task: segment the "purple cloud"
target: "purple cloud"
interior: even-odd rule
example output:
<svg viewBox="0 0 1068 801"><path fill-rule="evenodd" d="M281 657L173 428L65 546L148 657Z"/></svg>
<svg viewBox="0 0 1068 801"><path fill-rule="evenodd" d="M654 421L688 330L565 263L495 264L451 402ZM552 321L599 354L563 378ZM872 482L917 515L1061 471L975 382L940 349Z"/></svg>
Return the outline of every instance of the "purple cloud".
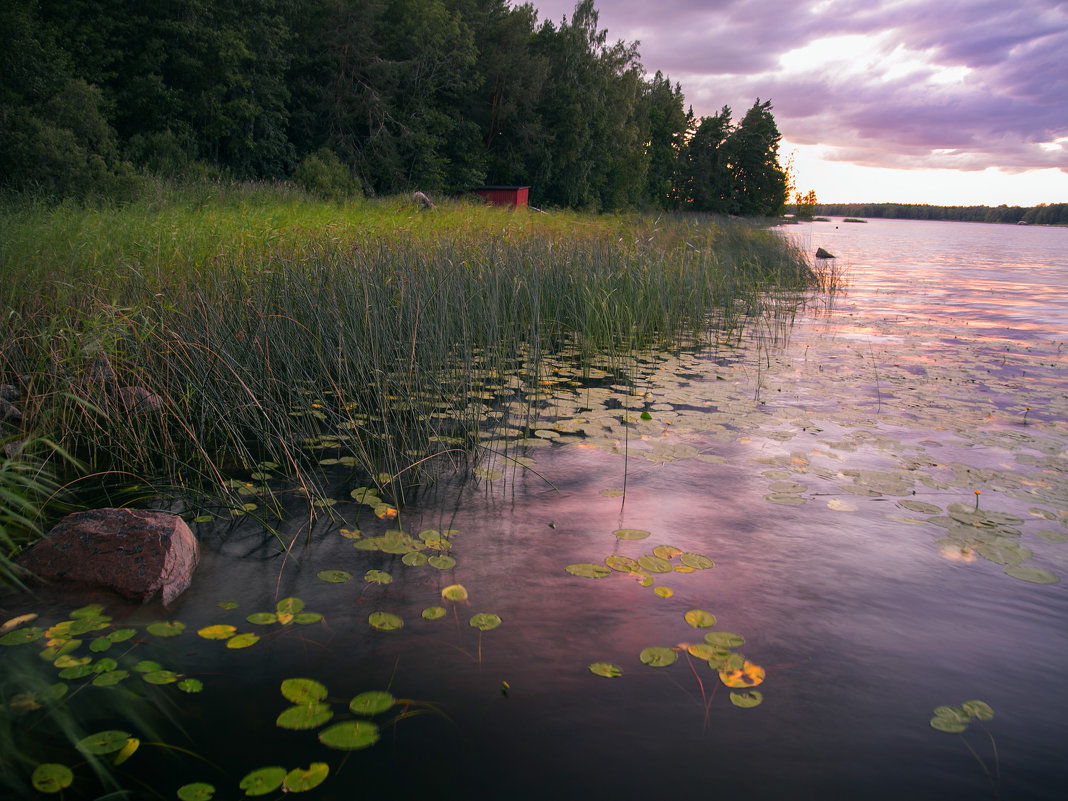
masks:
<svg viewBox="0 0 1068 801"><path fill-rule="evenodd" d="M829 149L828 158L876 167L978 170L994 167L1010 172L1053 167L1068 172L1068 4L1054 0L984 0L877 2L853 0L658 0L599 0L600 24L613 40L639 41L643 63L649 72L661 70L680 83L696 114L708 116L727 103L739 117L757 97L772 100L779 129L792 144L819 144ZM533 0L542 18L557 22L575 8L573 0Z"/></svg>

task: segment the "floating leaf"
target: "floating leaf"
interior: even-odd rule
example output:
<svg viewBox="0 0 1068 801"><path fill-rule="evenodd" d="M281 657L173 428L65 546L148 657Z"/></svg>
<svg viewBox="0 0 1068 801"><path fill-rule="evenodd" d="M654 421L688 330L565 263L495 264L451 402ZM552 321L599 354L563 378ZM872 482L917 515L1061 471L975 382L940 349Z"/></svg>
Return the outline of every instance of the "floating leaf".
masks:
<svg viewBox="0 0 1068 801"><path fill-rule="evenodd" d="M741 708L752 708L761 704L763 699L762 695L759 691L755 691L743 693L730 692L729 696L732 704Z"/></svg>
<svg viewBox="0 0 1068 801"><path fill-rule="evenodd" d="M127 761L138 749L141 743L139 739L134 737L130 737L122 748L115 757L112 764L118 766Z"/></svg>
<svg viewBox="0 0 1068 801"><path fill-rule="evenodd" d="M5 633L26 623L31 622L40 616L36 613L28 613L9 619L0 626L0 634Z"/></svg>
<svg viewBox="0 0 1068 801"><path fill-rule="evenodd" d="M106 635L107 639L113 643L118 643L126 641L132 638L137 634L137 630L132 628L125 628L115 630Z"/></svg>
<svg viewBox="0 0 1068 801"><path fill-rule="evenodd" d="M664 667L673 664L677 659L677 652L670 647L656 646L643 649L638 656L643 663L653 667Z"/></svg>
<svg viewBox="0 0 1068 801"><path fill-rule="evenodd" d="M669 598L674 595L674 591L666 586L657 586L653 591L656 596L663 598Z"/></svg>
<svg viewBox="0 0 1068 801"><path fill-rule="evenodd" d="M391 631L399 629L403 626L403 621L399 616L387 612L377 611L369 614L368 622L373 628L384 631Z"/></svg>
<svg viewBox="0 0 1068 801"><path fill-rule="evenodd" d="M259 636L253 633L242 633L234 636L226 641L226 647L229 649L242 649L252 646L260 640Z"/></svg>
<svg viewBox="0 0 1068 801"><path fill-rule="evenodd" d="M92 684L97 687L111 687L118 684L129 676L128 671L122 670L111 670L98 675L93 679Z"/></svg>
<svg viewBox="0 0 1068 801"><path fill-rule="evenodd" d="M373 583L382 585L391 583L392 579L391 575L389 573L376 569L372 569L365 572L364 580L369 583Z"/></svg>
<svg viewBox="0 0 1068 801"><path fill-rule="evenodd" d="M315 680L306 678L292 678L281 681L280 691L284 698L295 704L311 704L326 699L328 694L327 688L321 683Z"/></svg>
<svg viewBox="0 0 1068 801"><path fill-rule="evenodd" d="M456 561L453 557L442 554L429 557L427 561L430 566L440 570L445 570L450 569L454 566Z"/></svg>
<svg viewBox="0 0 1068 801"><path fill-rule="evenodd" d="M498 615L490 613L478 613L470 618L469 625L482 631L492 630L500 625L502 621Z"/></svg>
<svg viewBox="0 0 1068 801"><path fill-rule="evenodd" d="M349 708L354 714L372 716L388 710L396 701L388 691L368 691L355 696L350 703Z"/></svg>
<svg viewBox="0 0 1068 801"><path fill-rule="evenodd" d="M35 767L31 779L32 786L40 792L49 794L58 793L72 784L74 776L71 770L65 765L57 763L41 763Z"/></svg>
<svg viewBox="0 0 1068 801"><path fill-rule="evenodd" d="M318 622L322 620L322 616L320 613L312 612L303 612L293 616L293 622L304 625Z"/></svg>
<svg viewBox="0 0 1068 801"><path fill-rule="evenodd" d="M421 614L425 620L430 621L439 619L445 616L446 611L443 607L437 606L432 606L424 609Z"/></svg>
<svg viewBox="0 0 1068 801"><path fill-rule="evenodd" d="M339 723L322 730L318 736L320 742L330 748L341 750L360 750L374 745L379 740L379 730L377 725L370 721L361 720Z"/></svg>
<svg viewBox="0 0 1068 801"><path fill-rule="evenodd" d="M628 529L620 529L613 531L613 535L622 540L640 540L651 536L651 532L643 530L626 528Z"/></svg>
<svg viewBox="0 0 1068 801"><path fill-rule="evenodd" d="M142 660L134 665L133 670L142 673L146 673L161 670L162 666L157 662L150 660Z"/></svg>
<svg viewBox="0 0 1068 801"><path fill-rule="evenodd" d="M934 715L929 722L931 727L937 730L949 733L960 733L966 730L971 720L971 715L959 707L941 706L934 709Z"/></svg>
<svg viewBox="0 0 1068 801"><path fill-rule="evenodd" d="M468 599L468 592L464 586L459 584L454 584L446 587L441 591L442 599L455 602L461 602Z"/></svg>
<svg viewBox="0 0 1068 801"><path fill-rule="evenodd" d="M402 563L408 566L416 567L421 566L427 563L428 559L427 555L421 552L412 552L404 554L402 558Z"/></svg>
<svg viewBox="0 0 1068 801"><path fill-rule="evenodd" d="M281 712L276 719L276 727L292 730L305 730L319 727L333 717L333 713L329 705L317 703L308 703L291 706Z"/></svg>
<svg viewBox="0 0 1068 801"><path fill-rule="evenodd" d="M103 755L119 751L125 746L131 735L127 732L116 730L107 730L90 735L79 741L75 746L84 753L94 755Z"/></svg>
<svg viewBox="0 0 1068 801"><path fill-rule="evenodd" d="M235 609L239 607L238 603L234 601L224 601L217 604L221 609L227 610L231 610Z"/></svg>
<svg viewBox="0 0 1068 801"><path fill-rule="evenodd" d="M696 628L707 628L716 625L716 618L712 613L699 609L692 609L685 613L684 618L688 624Z"/></svg>
<svg viewBox="0 0 1068 801"><path fill-rule="evenodd" d="M980 700L972 700L962 704L961 709L975 719L982 721L986 721L991 720L994 716L994 711L988 704Z"/></svg>
<svg viewBox="0 0 1068 801"><path fill-rule="evenodd" d="M321 580L328 583L342 583L350 581L352 577L347 571L335 569L329 570L322 570L317 573L317 577Z"/></svg>
<svg viewBox="0 0 1068 801"><path fill-rule="evenodd" d="M307 768L296 768L286 774L283 784L283 792L302 792L310 790L321 784L327 777L329 773L329 767L327 763L313 763Z"/></svg>
<svg viewBox="0 0 1068 801"><path fill-rule="evenodd" d="M740 668L724 668L719 671L720 680L727 686L733 688L744 688L757 686L763 682L765 677L765 669L746 660Z"/></svg>
<svg viewBox="0 0 1068 801"><path fill-rule="evenodd" d="M729 653L712 645L705 643L697 643L695 644L686 644L686 650L691 655L704 660L710 660L721 656L725 656Z"/></svg>
<svg viewBox="0 0 1068 801"><path fill-rule="evenodd" d="M90 604L74 610L70 613L70 617L74 619L91 618L98 617L102 615L104 611L104 606L100 604Z"/></svg>
<svg viewBox="0 0 1068 801"><path fill-rule="evenodd" d="M704 638L707 643L715 647L728 648L736 648L744 644L744 639L740 636L736 634L727 632L711 632L706 634Z"/></svg>
<svg viewBox="0 0 1068 801"><path fill-rule="evenodd" d="M144 673L142 677L145 682L154 685L163 685L176 682L180 675L170 670L157 670Z"/></svg>
<svg viewBox="0 0 1068 801"><path fill-rule="evenodd" d="M250 614L246 617L246 621L255 625L269 625L278 622L279 618L275 613L265 612L258 612Z"/></svg>
<svg viewBox="0 0 1068 801"><path fill-rule="evenodd" d="M605 564L613 570L621 572L636 572L640 570L640 566L637 561L628 557L616 555L610 555L605 560Z"/></svg>
<svg viewBox="0 0 1068 801"><path fill-rule="evenodd" d="M589 665L589 670L596 675L608 678L613 678L621 676L623 672L621 667L612 663L602 662L596 662Z"/></svg>
<svg viewBox="0 0 1068 801"><path fill-rule="evenodd" d="M200 693L203 689L203 684L199 679L193 678L187 678L178 682L176 686L181 691L191 694Z"/></svg>
<svg viewBox="0 0 1068 801"><path fill-rule="evenodd" d="M602 578L611 575L611 571L606 566L590 563L577 563L566 566L565 570L573 575L580 577L593 578Z"/></svg>
<svg viewBox="0 0 1068 801"><path fill-rule="evenodd" d="M1021 580L1039 584L1054 584L1060 581L1059 577L1049 571L1038 568L1026 566L1013 566L1008 568L1004 571L1007 575Z"/></svg>
<svg viewBox="0 0 1068 801"><path fill-rule="evenodd" d="M45 634L45 630L38 627L28 627L26 628L21 628L10 631L0 637L0 645L11 646L24 644L38 640Z"/></svg>
<svg viewBox="0 0 1068 801"><path fill-rule="evenodd" d="M185 624L178 621L158 621L147 625L146 630L151 634L161 637L171 637L179 635L186 628Z"/></svg>
<svg viewBox="0 0 1068 801"><path fill-rule="evenodd" d="M658 557L665 560L669 560L683 553L682 550L672 546L666 545L655 546L653 550L653 554Z"/></svg>
<svg viewBox="0 0 1068 801"><path fill-rule="evenodd" d="M286 776L286 770L282 767L272 766L255 770L247 774L240 782L239 788L245 791L246 796L256 796L265 795L273 792L281 786Z"/></svg>
<svg viewBox="0 0 1068 801"><path fill-rule="evenodd" d="M638 558L638 563L643 569L653 573L663 573L672 572L672 565L666 560L653 555L644 555Z"/></svg>
<svg viewBox="0 0 1068 801"><path fill-rule="evenodd" d="M185 784L177 790L177 795L180 801L210 801L216 791L213 785L201 782Z"/></svg>
<svg viewBox="0 0 1068 801"><path fill-rule="evenodd" d="M236 632L235 626L225 624L217 624L200 629L197 633L201 638L215 640L231 638Z"/></svg>

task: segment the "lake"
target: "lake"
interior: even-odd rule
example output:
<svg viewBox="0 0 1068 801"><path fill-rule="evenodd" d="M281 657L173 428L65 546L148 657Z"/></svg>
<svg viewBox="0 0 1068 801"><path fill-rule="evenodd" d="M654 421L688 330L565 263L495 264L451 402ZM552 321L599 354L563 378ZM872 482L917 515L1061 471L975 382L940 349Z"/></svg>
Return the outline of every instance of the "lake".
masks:
<svg viewBox="0 0 1068 801"><path fill-rule="evenodd" d="M76 604L104 602L113 625L135 629L131 655L203 682L200 693L152 684L146 693L89 687L75 706L84 734L120 728L143 741L120 775L136 793L144 782L168 798L189 781L211 783L219 799L239 796L238 782L254 768L328 765L329 775L307 797L345 800L356 795L479 799L628 798L731 793L749 798L1060 799L1068 782L1068 684L1068 378L1068 229L886 220L847 224L839 219L785 228L811 254L820 246L834 254L847 288L752 322L743 336L717 336L683 353L636 353L582 371L562 353L503 393L502 422L533 434L521 443L487 439L487 458L475 475L426 488L392 521L377 518L339 474L335 515L299 520L272 539L253 524L201 531L205 552L193 586L169 611L57 591L37 603L44 617L57 621ZM380 739L365 749L345 751L323 747L318 734L356 716L377 723ZM314 706L330 718L296 730L275 726L287 707ZM376 689L402 700L373 716L348 709L353 697ZM261 638L243 649L195 633L216 623ZM92 781L55 738L45 744L49 760L70 764L83 787ZM323 617L302 624L275 605L289 596ZM327 694L310 701L281 682L309 678ZM170 638L146 629L159 620L181 621L187 629ZM195 752L203 759L148 744L152 740ZM275 612L274 621L247 622L255 612ZM445 591L459 583L468 598Z"/></svg>

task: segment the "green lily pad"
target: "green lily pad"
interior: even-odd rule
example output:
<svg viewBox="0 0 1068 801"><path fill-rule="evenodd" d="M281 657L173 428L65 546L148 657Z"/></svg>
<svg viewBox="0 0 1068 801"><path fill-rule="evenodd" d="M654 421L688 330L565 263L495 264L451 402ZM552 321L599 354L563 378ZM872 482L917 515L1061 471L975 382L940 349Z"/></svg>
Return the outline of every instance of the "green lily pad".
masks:
<svg viewBox="0 0 1068 801"><path fill-rule="evenodd" d="M763 699L762 693L754 690L749 692L741 693L731 691L729 695L731 703L741 708L752 708L761 704Z"/></svg>
<svg viewBox="0 0 1068 801"><path fill-rule="evenodd" d="M674 591L666 586L657 586L653 591L656 596L663 598L669 598L674 595Z"/></svg>
<svg viewBox="0 0 1068 801"><path fill-rule="evenodd" d="M329 767L327 763L312 763L308 768L296 768L287 773L283 782L283 792L302 792L310 790L320 785L327 777L329 773Z"/></svg>
<svg viewBox="0 0 1068 801"><path fill-rule="evenodd" d="M177 682L177 688L182 691L191 694L200 693L203 689L203 684L201 680L194 678L187 678Z"/></svg>
<svg viewBox="0 0 1068 801"><path fill-rule="evenodd" d="M90 735L79 741L75 746L84 753L94 755L104 755L116 752L122 749L126 744L131 735L127 732L116 730L107 730Z"/></svg>
<svg viewBox="0 0 1068 801"><path fill-rule="evenodd" d="M982 721L986 721L991 720L994 716L994 711L988 704L980 700L973 700L961 704L961 710L968 714L973 718Z"/></svg>
<svg viewBox="0 0 1068 801"><path fill-rule="evenodd" d="M382 585L388 584L392 582L392 578L389 573L376 569L372 569L365 572L364 580L369 583L374 583Z"/></svg>
<svg viewBox="0 0 1068 801"><path fill-rule="evenodd" d="M643 530L626 528L613 531L613 535L622 540L639 540L647 538L651 536L651 532Z"/></svg>
<svg viewBox="0 0 1068 801"><path fill-rule="evenodd" d="M211 801L215 793L216 789L213 785L201 782L196 782L181 786L177 791L177 795L180 801Z"/></svg>
<svg viewBox="0 0 1068 801"><path fill-rule="evenodd" d="M677 652L670 647L656 646L643 649L638 656L643 663L652 667L664 667L673 664L677 659Z"/></svg>
<svg viewBox="0 0 1068 801"><path fill-rule="evenodd" d="M229 649L242 649L252 646L260 640L259 636L253 633L244 633L238 634L226 641L226 647Z"/></svg>
<svg viewBox="0 0 1068 801"><path fill-rule="evenodd" d="M1021 580L1039 584L1052 584L1059 583L1060 578L1050 571L1038 568L1026 566L1011 566L1004 571L1007 575Z"/></svg>
<svg viewBox="0 0 1068 801"><path fill-rule="evenodd" d="M714 566L714 561L705 556L693 553L686 552L679 555L679 558L683 565L696 569L708 569Z"/></svg>
<svg viewBox="0 0 1068 801"><path fill-rule="evenodd" d="M704 610L697 609L693 609L686 612L684 616L687 623L696 628L706 628L714 626L717 620L713 614Z"/></svg>
<svg viewBox="0 0 1068 801"><path fill-rule="evenodd" d="M90 604L74 610L70 613L70 617L76 619L97 617L101 616L104 611L104 606L100 604Z"/></svg>
<svg viewBox="0 0 1068 801"><path fill-rule="evenodd" d="M304 625L320 622L322 619L322 614L315 612L301 612L293 617L293 622Z"/></svg>
<svg viewBox="0 0 1068 801"><path fill-rule="evenodd" d="M399 629L403 626L403 621L399 616L387 612L377 611L369 614L368 622L373 628L384 631L391 631Z"/></svg>
<svg viewBox="0 0 1068 801"><path fill-rule="evenodd" d="M115 686L128 677L129 675L128 671L122 670L112 670L98 675L93 679L92 684L97 687L110 687Z"/></svg>
<svg viewBox="0 0 1068 801"><path fill-rule="evenodd" d="M389 692L383 691L368 691L355 696L350 703L349 708L354 714L372 716L388 710L394 705L395 700Z"/></svg>
<svg viewBox="0 0 1068 801"><path fill-rule="evenodd" d="M65 765L57 763L41 763L36 766L31 777L32 786L39 792L51 794L58 793L72 784L74 776L71 770Z"/></svg>
<svg viewBox="0 0 1068 801"><path fill-rule="evenodd" d="M430 621L439 619L445 616L446 612L445 608L438 606L432 606L424 609L421 614L424 619Z"/></svg>
<svg viewBox="0 0 1068 801"><path fill-rule="evenodd" d="M402 559L402 563L408 566L416 567L424 565L428 563L428 557L425 553L419 552L411 552L403 555Z"/></svg>
<svg viewBox="0 0 1068 801"><path fill-rule="evenodd" d="M320 742L330 748L341 750L360 750L374 745L379 740L379 727L371 721L361 720L338 723L323 730L317 735Z"/></svg>
<svg viewBox="0 0 1068 801"><path fill-rule="evenodd" d="M596 675L608 678L613 678L621 676L623 672L621 667L612 663L602 662L596 662L589 665L589 670Z"/></svg>
<svg viewBox="0 0 1068 801"><path fill-rule="evenodd" d="M44 628L34 627L27 627L13 630L6 633L0 637L0 645L9 646L20 645L35 641L44 636L45 632Z"/></svg>
<svg viewBox="0 0 1068 801"><path fill-rule="evenodd" d="M239 603L231 601L218 602L218 605L221 608L225 610L231 610L235 609L239 607Z"/></svg>
<svg viewBox="0 0 1068 801"><path fill-rule="evenodd" d="M163 685L176 682L179 678L179 674L169 670L154 670L156 671L147 672L142 675L143 680L148 684L159 685Z"/></svg>
<svg viewBox="0 0 1068 801"><path fill-rule="evenodd" d="M186 625L178 621L158 621L147 625L146 630L151 634L161 637L172 637L180 634L185 630Z"/></svg>
<svg viewBox="0 0 1068 801"><path fill-rule="evenodd" d="M315 680L306 678L292 678L281 681L280 690L283 697L294 704L311 704L322 701L328 697L328 690L323 684Z"/></svg>
<svg viewBox="0 0 1068 801"><path fill-rule="evenodd" d="M573 575L580 577L593 578L602 578L611 575L611 570L603 565L588 563L577 563L566 566L565 570Z"/></svg>
<svg viewBox="0 0 1068 801"><path fill-rule="evenodd" d="M140 673L148 673L162 669L162 665L157 662L150 660L141 660L133 666L133 670Z"/></svg>
<svg viewBox="0 0 1068 801"><path fill-rule="evenodd" d="M333 712L328 704L314 703L308 703L291 706L281 712L276 719L276 727L292 730L305 730L319 727L333 717Z"/></svg>
<svg viewBox="0 0 1068 801"><path fill-rule="evenodd" d="M447 570L452 568L455 564L456 560L451 556L443 554L437 554L439 555L430 556L427 561L430 566L440 570Z"/></svg>
<svg viewBox="0 0 1068 801"><path fill-rule="evenodd" d="M498 615L490 613L478 613L471 617L469 621L469 625L482 631L492 630L500 625L502 621Z"/></svg>
<svg viewBox="0 0 1068 801"><path fill-rule="evenodd" d="M131 628L125 628L121 629L117 629L105 635L108 640L113 643L118 643L126 641L136 636L138 630Z"/></svg>
<svg viewBox="0 0 1068 801"><path fill-rule="evenodd" d="M711 632L706 634L704 638L707 643L715 647L730 648L736 648L744 644L744 639L740 636L736 634L727 632Z"/></svg>
<svg viewBox="0 0 1068 801"><path fill-rule="evenodd" d="M246 617L246 621L255 625L269 625L278 621L278 617L275 613L265 612L258 612L250 614Z"/></svg>
<svg viewBox="0 0 1068 801"><path fill-rule="evenodd" d="M971 715L961 708L948 706L940 706L934 710L934 715L929 722L931 727L937 730L949 733L960 733L966 730L971 720Z"/></svg>
<svg viewBox="0 0 1068 801"><path fill-rule="evenodd" d="M454 584L446 587L441 591L442 598L449 601L460 602L467 600L469 596L466 588L459 584Z"/></svg>
<svg viewBox="0 0 1068 801"><path fill-rule="evenodd" d="M640 566L637 561L628 557L616 555L610 555L605 560L605 564L613 570L621 572L636 572L640 570Z"/></svg>
<svg viewBox="0 0 1068 801"><path fill-rule="evenodd" d="M658 545L653 550L653 554L662 559L669 561L675 557L683 553L683 551L673 546L665 545Z"/></svg>
<svg viewBox="0 0 1068 801"><path fill-rule="evenodd" d="M273 766L257 769L247 774L239 783L239 788L245 791L246 796L256 796L265 795L273 792L281 786L286 776L286 770L282 767Z"/></svg>
<svg viewBox="0 0 1068 801"><path fill-rule="evenodd" d="M321 580L328 583L342 583L350 581L352 577L351 574L343 570L331 569L333 570L322 570L317 573L317 577Z"/></svg>
<svg viewBox="0 0 1068 801"><path fill-rule="evenodd" d="M672 572L672 567L671 563L664 559L653 555L643 555L636 560L643 569L653 573L665 573Z"/></svg>

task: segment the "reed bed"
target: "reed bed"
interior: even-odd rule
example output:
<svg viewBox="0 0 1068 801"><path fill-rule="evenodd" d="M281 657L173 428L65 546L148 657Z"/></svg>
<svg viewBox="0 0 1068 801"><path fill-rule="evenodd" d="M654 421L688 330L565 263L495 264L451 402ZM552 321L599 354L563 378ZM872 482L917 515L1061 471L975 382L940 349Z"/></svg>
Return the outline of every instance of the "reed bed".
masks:
<svg viewBox="0 0 1068 801"><path fill-rule="evenodd" d="M518 213L449 200L426 212L400 198L342 206L316 201L287 186L198 186L122 208L46 207L10 204L0 209L0 377L13 410L0 425L9 442L46 439L78 460L57 460L51 470L69 489L106 494L112 504L149 496L177 499L188 508L241 507L241 488L256 484L294 488L312 503L328 504L322 464L346 469L403 503L404 489L470 458L489 429L507 422L498 405L538 377L543 356L567 350L579 365L654 345L668 348L742 326L764 312L770 296L797 296L821 282L804 255L772 231L744 222L693 216L656 217Z"/></svg>

